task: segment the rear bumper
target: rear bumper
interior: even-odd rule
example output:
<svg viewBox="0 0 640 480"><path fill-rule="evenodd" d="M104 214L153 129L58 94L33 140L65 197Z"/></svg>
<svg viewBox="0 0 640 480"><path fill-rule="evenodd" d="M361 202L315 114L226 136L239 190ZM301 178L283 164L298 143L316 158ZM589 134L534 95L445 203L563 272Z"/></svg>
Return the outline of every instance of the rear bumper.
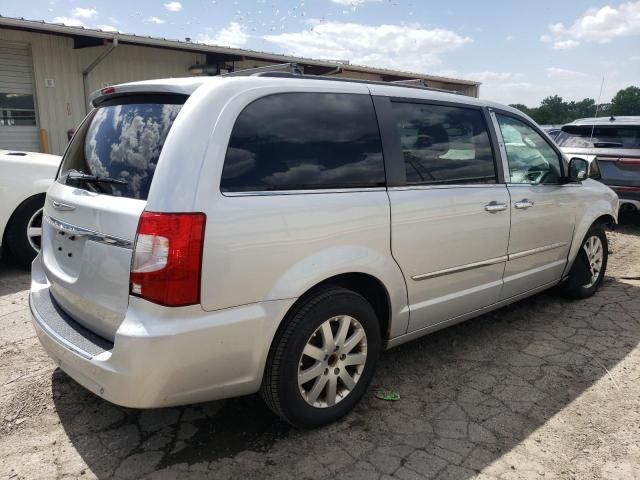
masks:
<svg viewBox="0 0 640 480"><path fill-rule="evenodd" d="M270 345L280 320L293 303L293 299L259 303L207 313L198 306L175 308L161 307L131 296L127 315L118 329L113 343L99 337L75 323L56 305L49 292L49 286L38 258L33 262L30 301L33 323L42 346L62 370L87 389L113 403L132 408L148 408L180 405L237 396L256 392L259 388Z"/></svg>

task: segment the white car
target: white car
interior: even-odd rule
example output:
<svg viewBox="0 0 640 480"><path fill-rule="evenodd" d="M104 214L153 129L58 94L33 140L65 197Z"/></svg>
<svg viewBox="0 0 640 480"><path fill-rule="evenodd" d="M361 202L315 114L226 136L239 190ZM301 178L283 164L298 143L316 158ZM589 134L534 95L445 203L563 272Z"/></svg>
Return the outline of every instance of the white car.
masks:
<svg viewBox="0 0 640 480"><path fill-rule="evenodd" d="M30 152L0 150L0 252L8 249L18 261L24 264L29 264L37 254L40 248L42 213L46 191L53 182L61 160L61 156Z"/></svg>

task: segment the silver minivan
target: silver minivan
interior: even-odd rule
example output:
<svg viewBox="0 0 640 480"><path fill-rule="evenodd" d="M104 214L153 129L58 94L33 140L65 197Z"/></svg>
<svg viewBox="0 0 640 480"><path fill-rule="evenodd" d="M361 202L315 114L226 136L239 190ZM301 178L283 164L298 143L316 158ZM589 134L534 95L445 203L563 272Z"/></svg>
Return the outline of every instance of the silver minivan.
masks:
<svg viewBox="0 0 640 480"><path fill-rule="evenodd" d="M591 296L601 284L607 263L607 241L603 226L617 222L618 198L607 186L588 178L588 163L577 158L567 162L553 142L527 117L512 108L459 95L415 87L268 72L256 75L147 81L105 88L92 97L93 108L73 137L45 203L41 253L33 263L30 305L40 342L61 369L89 390L116 404L140 408L180 405L259 392L274 412L295 426L312 427L326 424L346 414L366 392L381 351L555 286L571 299Z"/></svg>

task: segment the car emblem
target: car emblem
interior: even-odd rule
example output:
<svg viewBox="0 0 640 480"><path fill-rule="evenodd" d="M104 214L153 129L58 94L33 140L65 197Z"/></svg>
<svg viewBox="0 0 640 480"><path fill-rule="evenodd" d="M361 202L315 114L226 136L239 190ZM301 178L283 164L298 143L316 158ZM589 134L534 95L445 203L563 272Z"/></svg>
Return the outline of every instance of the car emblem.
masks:
<svg viewBox="0 0 640 480"><path fill-rule="evenodd" d="M71 211L76 209L76 207L71 205L66 204L58 201L53 200L52 199L51 204L53 208L59 211Z"/></svg>

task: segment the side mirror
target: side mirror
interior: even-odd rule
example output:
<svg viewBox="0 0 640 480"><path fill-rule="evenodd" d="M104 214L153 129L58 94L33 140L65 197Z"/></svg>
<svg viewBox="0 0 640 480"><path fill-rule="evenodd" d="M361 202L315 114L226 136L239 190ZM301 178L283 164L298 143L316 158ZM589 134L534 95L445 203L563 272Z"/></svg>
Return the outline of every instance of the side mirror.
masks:
<svg viewBox="0 0 640 480"><path fill-rule="evenodd" d="M570 181L579 182L588 178L589 174L589 168L590 166L588 161L582 158L575 157L570 160L569 164L568 173L568 177Z"/></svg>

